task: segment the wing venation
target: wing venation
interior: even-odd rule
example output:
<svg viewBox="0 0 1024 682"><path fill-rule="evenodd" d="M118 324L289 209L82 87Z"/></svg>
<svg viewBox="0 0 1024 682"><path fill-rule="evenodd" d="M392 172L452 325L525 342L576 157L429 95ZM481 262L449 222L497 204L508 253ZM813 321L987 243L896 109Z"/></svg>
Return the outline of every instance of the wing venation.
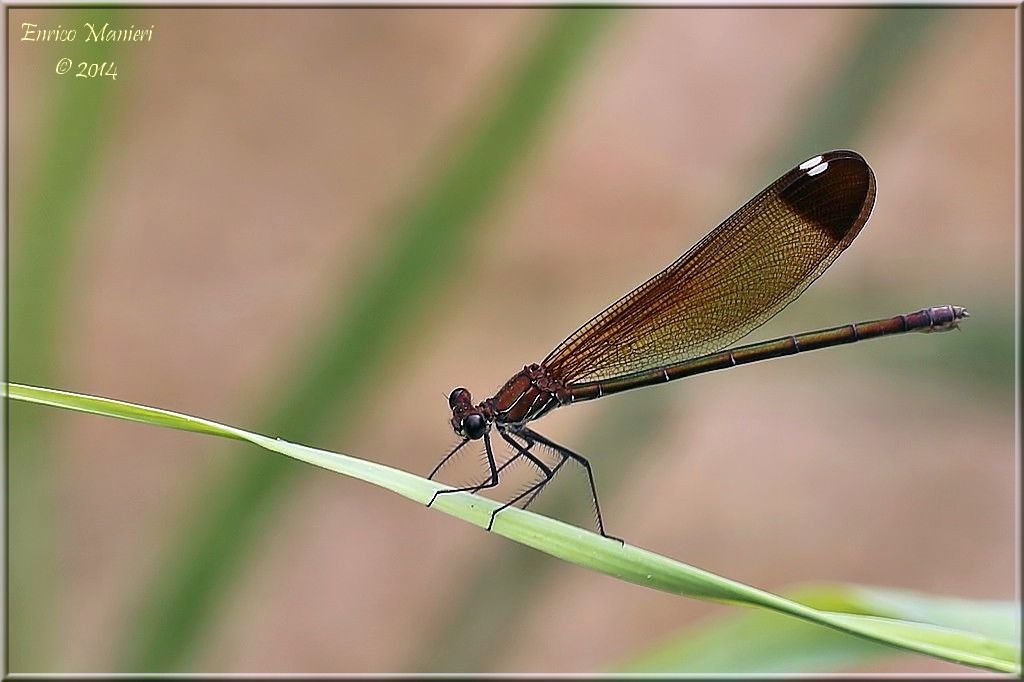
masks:
<svg viewBox="0 0 1024 682"><path fill-rule="evenodd" d="M823 154L796 167L765 188L668 267L605 309L562 342L542 363L569 385L607 380L673 364L725 348L760 326L798 297L847 248L865 224L875 199L875 177L865 160L856 152L840 150Z"/></svg>

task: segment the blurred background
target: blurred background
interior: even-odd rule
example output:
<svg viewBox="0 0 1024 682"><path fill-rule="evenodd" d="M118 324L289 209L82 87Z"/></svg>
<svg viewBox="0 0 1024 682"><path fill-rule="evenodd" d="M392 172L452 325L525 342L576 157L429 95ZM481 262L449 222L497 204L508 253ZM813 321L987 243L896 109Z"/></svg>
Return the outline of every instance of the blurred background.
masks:
<svg viewBox="0 0 1024 682"><path fill-rule="evenodd" d="M609 531L640 546L765 589L781 592L811 581L845 581L976 599L1015 599L1014 302L1015 206L1014 29L1012 9L657 9L602 11L539 9L243 9L9 10L9 379L118 398L205 417L426 474L453 441L445 395L461 384L481 399L623 293L663 267L775 177L824 149L854 147L873 164L879 187L873 217L851 248L803 297L748 341L947 304L966 305L973 315L960 334L905 336L714 373L556 412L539 424L543 433L591 457ZM9 407L9 663L12 671L397 672L597 672L617 669L663 638L737 616L740 610L659 593L583 571L373 487L248 447L130 423L12 403ZM154 28L151 44L19 42L25 20L45 27L93 22ZM879 647L844 670L955 673L960 666ZM118 80L57 76L53 66L62 57L117 63ZM554 491L541 510L586 523L586 501Z"/></svg>

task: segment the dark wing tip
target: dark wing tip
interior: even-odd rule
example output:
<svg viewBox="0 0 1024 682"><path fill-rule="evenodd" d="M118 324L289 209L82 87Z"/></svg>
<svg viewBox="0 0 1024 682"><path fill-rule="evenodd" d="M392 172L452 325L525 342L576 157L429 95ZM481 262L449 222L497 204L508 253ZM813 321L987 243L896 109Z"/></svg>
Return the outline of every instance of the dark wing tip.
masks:
<svg viewBox="0 0 1024 682"><path fill-rule="evenodd" d="M849 243L864 225L873 205L875 196L875 180L871 168L859 153L849 150L834 150L812 157L789 172L778 188L778 198L795 214L826 234L837 243Z"/></svg>

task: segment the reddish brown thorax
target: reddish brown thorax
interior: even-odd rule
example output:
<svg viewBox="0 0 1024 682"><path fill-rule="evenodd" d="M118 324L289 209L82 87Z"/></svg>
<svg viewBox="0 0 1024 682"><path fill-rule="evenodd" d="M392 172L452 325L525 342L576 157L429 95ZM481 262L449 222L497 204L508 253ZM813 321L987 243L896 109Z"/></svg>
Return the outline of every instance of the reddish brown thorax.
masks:
<svg viewBox="0 0 1024 682"><path fill-rule="evenodd" d="M516 424L536 419L562 403L559 393L567 403L569 397L561 383L555 380L543 366L536 364L527 366L508 381L495 395L490 401L497 421Z"/></svg>
<svg viewBox="0 0 1024 682"><path fill-rule="evenodd" d="M570 402L570 395L562 383L552 376L544 366L533 364L527 366L508 380L494 396L473 407L470 392L463 388L455 389L448 399L452 410L452 426L458 434L470 437L479 415L487 423L520 424L536 419L562 404Z"/></svg>

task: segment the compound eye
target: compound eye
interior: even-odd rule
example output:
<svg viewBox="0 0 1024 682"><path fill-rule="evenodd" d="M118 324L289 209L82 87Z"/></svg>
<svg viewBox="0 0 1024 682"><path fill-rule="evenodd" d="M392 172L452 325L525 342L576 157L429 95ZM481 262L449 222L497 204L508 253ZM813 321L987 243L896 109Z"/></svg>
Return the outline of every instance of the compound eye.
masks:
<svg viewBox="0 0 1024 682"><path fill-rule="evenodd" d="M462 425L464 434L471 439L476 440L481 438L484 434L486 430L486 421L482 415L474 413L466 416L463 420Z"/></svg>
<svg viewBox="0 0 1024 682"><path fill-rule="evenodd" d="M449 406L453 408L460 403L470 403L471 399L469 391L463 387L459 387L452 391L449 397Z"/></svg>

